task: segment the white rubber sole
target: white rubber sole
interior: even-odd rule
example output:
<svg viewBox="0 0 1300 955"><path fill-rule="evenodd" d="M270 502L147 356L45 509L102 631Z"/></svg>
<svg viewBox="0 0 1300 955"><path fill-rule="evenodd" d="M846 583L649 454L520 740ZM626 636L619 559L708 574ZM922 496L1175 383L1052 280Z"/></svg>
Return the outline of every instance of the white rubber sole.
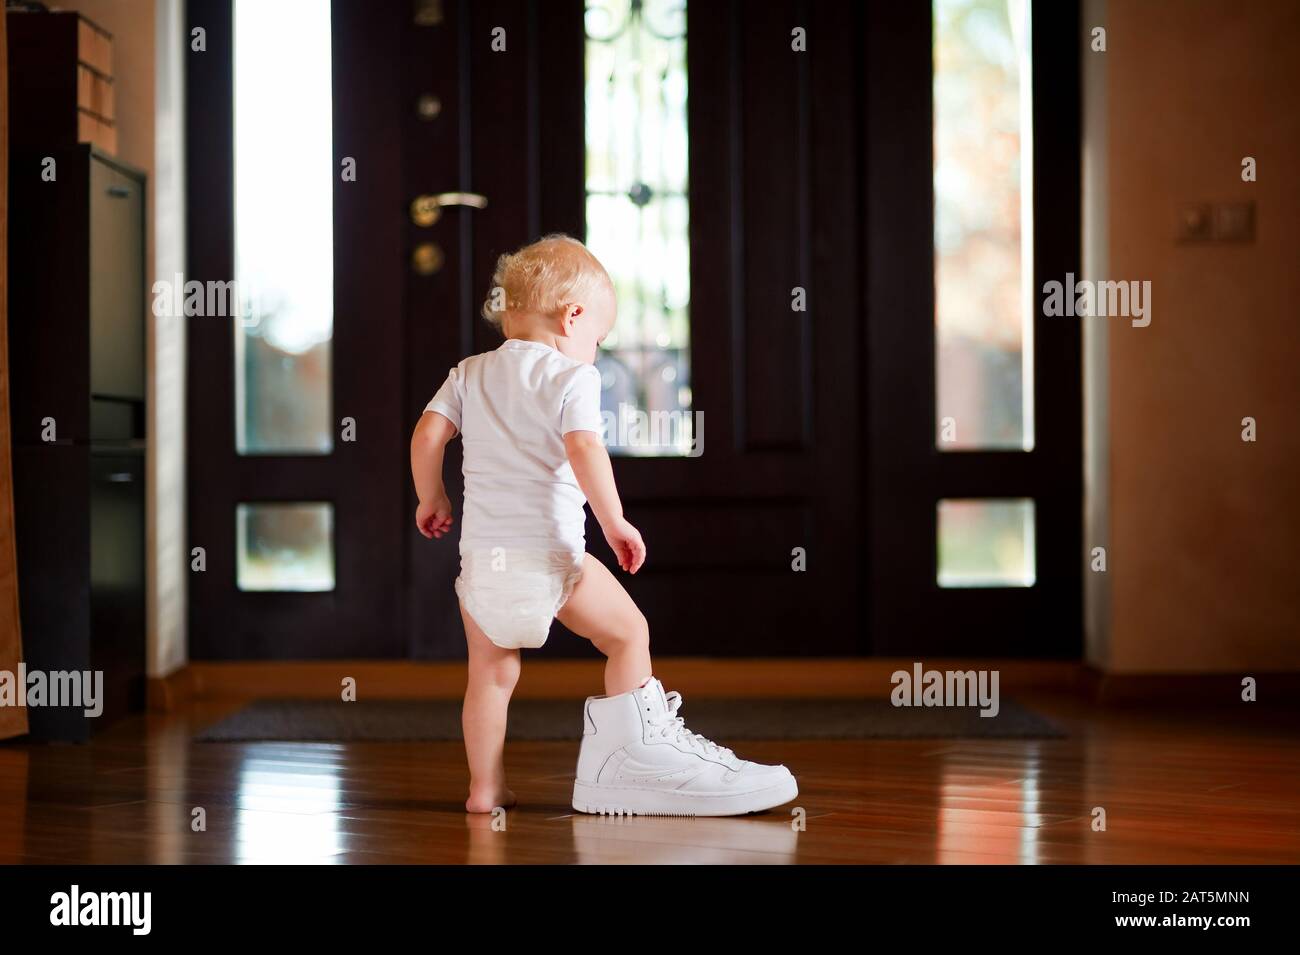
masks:
<svg viewBox="0 0 1300 955"><path fill-rule="evenodd" d="M605 786L575 781L572 803L573 808L580 812L605 815L709 816L731 816L759 812L779 806L796 798L798 794L797 782L792 775L776 784L744 793L713 795Z"/></svg>

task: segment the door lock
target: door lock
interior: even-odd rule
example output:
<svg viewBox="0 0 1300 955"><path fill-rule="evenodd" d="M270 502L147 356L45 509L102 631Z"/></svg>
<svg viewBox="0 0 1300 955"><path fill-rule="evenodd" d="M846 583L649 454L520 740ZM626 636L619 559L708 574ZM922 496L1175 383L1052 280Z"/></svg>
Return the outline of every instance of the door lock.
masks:
<svg viewBox="0 0 1300 955"><path fill-rule="evenodd" d="M425 242L417 245L412 251L411 264L412 269L417 275L426 276L432 275L440 271L445 262L445 255L442 249L437 243Z"/></svg>
<svg viewBox="0 0 1300 955"><path fill-rule="evenodd" d="M449 192L438 194L428 194L417 196L412 202L410 208L410 216L413 223L420 227L430 227L440 219L442 207L451 206L466 206L477 209L484 209L487 204L487 198L480 194L465 192Z"/></svg>

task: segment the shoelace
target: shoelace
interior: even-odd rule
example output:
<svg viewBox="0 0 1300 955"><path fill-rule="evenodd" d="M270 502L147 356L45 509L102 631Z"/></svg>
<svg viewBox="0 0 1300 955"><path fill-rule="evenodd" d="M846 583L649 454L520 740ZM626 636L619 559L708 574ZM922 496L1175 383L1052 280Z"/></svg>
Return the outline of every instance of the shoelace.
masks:
<svg viewBox="0 0 1300 955"><path fill-rule="evenodd" d="M684 719L676 714L682 703L680 692L670 691L664 695L668 705L667 715L649 721L650 725L660 730L662 735L668 738L680 740L693 747L703 749L706 755L715 755L719 757L736 759L733 751L685 728Z"/></svg>

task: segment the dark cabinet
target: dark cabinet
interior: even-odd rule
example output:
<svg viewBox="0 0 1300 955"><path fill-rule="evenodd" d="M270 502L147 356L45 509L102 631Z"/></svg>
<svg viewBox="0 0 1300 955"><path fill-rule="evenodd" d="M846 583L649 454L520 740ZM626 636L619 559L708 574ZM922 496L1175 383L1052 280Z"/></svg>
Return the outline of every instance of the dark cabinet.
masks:
<svg viewBox="0 0 1300 955"><path fill-rule="evenodd" d="M29 709L33 737L81 741L121 716L143 709L145 686L145 395L145 238L144 175L86 146L54 151L57 179L43 182L38 171L45 157L16 151L10 161L10 376L16 533L24 655L27 671L43 673L50 686L76 687L93 698Z"/></svg>

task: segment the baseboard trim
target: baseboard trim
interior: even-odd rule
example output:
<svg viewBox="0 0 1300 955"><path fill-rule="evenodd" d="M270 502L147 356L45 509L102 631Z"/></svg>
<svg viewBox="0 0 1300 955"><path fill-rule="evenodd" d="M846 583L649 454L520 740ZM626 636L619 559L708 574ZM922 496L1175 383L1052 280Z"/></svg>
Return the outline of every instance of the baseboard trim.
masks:
<svg viewBox="0 0 1300 955"><path fill-rule="evenodd" d="M345 678L356 680L357 699L460 699L467 679L465 661L262 661L194 662L172 674L148 680L148 708L154 712L171 712L192 701L235 701L270 698L338 698ZM1209 674L1109 674L1078 662L934 658L923 661L925 670L998 670L1000 691L1057 690L1099 703L1118 705L1177 700L1193 704L1240 703L1243 675L1255 676L1260 705L1300 705L1300 672ZM679 689L701 698L839 698L887 696L892 688L891 675L898 670L910 671L916 661L898 658L739 659L735 658L659 657L655 673L669 689ZM515 694L517 698L550 699L602 693L604 660L527 661Z"/></svg>
<svg viewBox="0 0 1300 955"><path fill-rule="evenodd" d="M345 678L355 680L357 699L460 699L467 681L465 661L356 661L262 661L194 662L171 675L149 680L149 708L166 713L190 701L227 701L272 698L339 698ZM891 675L900 669L911 673L915 660L883 658L748 659L684 657L658 657L654 674L670 689L680 689L697 697L730 698L758 698L887 697L892 688ZM1078 689L1086 687L1086 667L1074 661L960 660L935 658L923 661L925 670L998 670L1000 693L1032 688ZM527 661L514 695L520 699L548 699L603 693L604 660Z"/></svg>
<svg viewBox="0 0 1300 955"><path fill-rule="evenodd" d="M1103 673L1093 670L1087 678L1092 696L1097 702L1105 704L1136 704L1177 700L1187 704L1211 706L1242 703L1243 679L1250 676L1255 680L1256 703L1267 706L1295 706L1300 699L1300 672L1250 672L1198 674Z"/></svg>

